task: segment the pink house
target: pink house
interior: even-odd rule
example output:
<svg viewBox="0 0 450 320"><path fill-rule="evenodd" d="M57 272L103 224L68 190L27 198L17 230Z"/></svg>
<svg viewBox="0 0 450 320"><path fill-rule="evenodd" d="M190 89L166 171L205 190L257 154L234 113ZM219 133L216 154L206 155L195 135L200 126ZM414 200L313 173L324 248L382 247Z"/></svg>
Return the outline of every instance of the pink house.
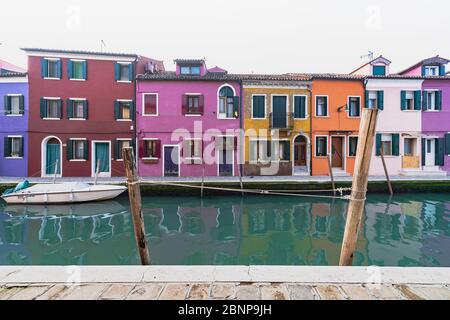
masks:
<svg viewBox="0 0 450 320"><path fill-rule="evenodd" d="M136 116L138 152L138 165L139 175L143 177L178 176L186 177L201 176L239 176L238 157L238 139L241 122L241 83L238 76L228 74L226 70L217 67L208 70L204 60L200 59L175 60L176 72L160 71L154 68L147 68L148 72L137 76L137 101Z"/></svg>

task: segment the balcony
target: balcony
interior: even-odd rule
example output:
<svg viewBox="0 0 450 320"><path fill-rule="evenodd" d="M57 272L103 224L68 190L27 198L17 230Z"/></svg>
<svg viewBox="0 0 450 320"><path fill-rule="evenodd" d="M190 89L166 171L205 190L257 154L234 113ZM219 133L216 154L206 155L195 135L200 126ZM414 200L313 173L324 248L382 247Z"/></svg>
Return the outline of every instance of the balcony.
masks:
<svg viewBox="0 0 450 320"><path fill-rule="evenodd" d="M270 113L269 116L269 123L270 129L287 130L287 131L292 130L293 130L294 126L294 116L292 112L288 112L290 113L282 113L278 114Z"/></svg>

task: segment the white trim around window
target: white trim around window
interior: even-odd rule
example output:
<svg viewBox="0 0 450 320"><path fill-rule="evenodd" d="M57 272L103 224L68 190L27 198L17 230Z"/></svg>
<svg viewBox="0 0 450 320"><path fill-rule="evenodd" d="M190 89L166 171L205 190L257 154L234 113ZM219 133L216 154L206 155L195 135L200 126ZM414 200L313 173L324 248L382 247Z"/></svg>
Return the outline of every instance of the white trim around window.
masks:
<svg viewBox="0 0 450 320"><path fill-rule="evenodd" d="M270 110L272 114L273 115L274 97L286 97L286 124L289 125L289 116L290 104L289 94L271 94L271 106ZM273 116L272 117L272 123L273 121ZM273 124L268 124L271 125Z"/></svg>
<svg viewBox="0 0 450 320"><path fill-rule="evenodd" d="M314 95L314 116L320 118L329 118L330 116L330 112L329 103L330 105L329 97L328 95L324 95L318 94L320 95ZM326 97L327 99L326 98L327 104L326 102L327 115L325 116L321 116L317 115L317 98L319 98L320 97Z"/></svg>
<svg viewBox="0 0 450 320"><path fill-rule="evenodd" d="M24 136L18 135L9 135L5 137L10 138L20 138L22 141L22 143L26 142L24 140ZM5 157L6 160L19 160L23 159L23 157Z"/></svg>
<svg viewBox="0 0 450 320"><path fill-rule="evenodd" d="M267 94L261 94L257 93L259 94L252 94L251 97L251 111L250 109L251 115L251 119L254 120L266 120L267 118L268 111L267 108ZM262 118L254 118L253 115L253 97L255 96L263 96L264 98L264 117Z"/></svg>
<svg viewBox="0 0 450 320"><path fill-rule="evenodd" d="M25 114L25 104L24 107L24 111L23 109L24 113L22 114L7 114L4 116L9 117L23 117ZM19 97L23 96L24 98L24 104L25 102L25 95L23 94L8 94L5 96L10 97ZM11 107L12 109L12 106Z"/></svg>
<svg viewBox="0 0 450 320"><path fill-rule="evenodd" d="M70 159L69 162L87 162L87 160L85 159ZM69 140L78 141L87 141L87 138L69 138Z"/></svg>
<svg viewBox="0 0 450 320"><path fill-rule="evenodd" d="M159 93L154 93L148 92L150 93L142 93L142 116L151 117L155 117L159 116ZM145 98L146 96L150 96L152 95L156 96L156 113L154 114L146 114L145 111Z"/></svg>
<svg viewBox="0 0 450 320"><path fill-rule="evenodd" d="M221 89L227 86L231 88L233 92L233 95L236 96L236 91L232 84L227 83L223 83L218 89L216 95L217 105L216 114L216 118L219 120L238 120L234 117L232 117L220 116L220 111L219 113L220 107L220 93Z"/></svg>
<svg viewBox="0 0 450 320"><path fill-rule="evenodd" d="M56 60L56 62L61 61L61 65L62 63L62 59L60 58L53 58L49 57L45 57L42 59L49 61L55 62ZM43 77L43 79L48 80L62 80L62 75L61 73L61 78L53 77ZM47 68L47 72L48 74L48 70ZM48 69L48 66L47 67Z"/></svg>
<svg viewBox="0 0 450 320"><path fill-rule="evenodd" d="M308 119L309 115L308 110L308 95L304 94L293 94L293 96L292 101L293 105L292 112L294 121L295 120L304 120ZM295 118L295 97L305 97L305 117L303 118Z"/></svg>
<svg viewBox="0 0 450 320"><path fill-rule="evenodd" d="M347 118L352 118L350 119L357 118L361 118L362 110L362 97L360 96L354 95L350 95L347 97L347 101L348 111L346 113ZM359 98L359 116L350 116L350 99L353 98Z"/></svg>
<svg viewBox="0 0 450 320"><path fill-rule="evenodd" d="M161 141L161 139L157 138L142 138L141 141ZM143 157L140 159L145 160L158 160L161 158L153 157ZM163 148L161 145L161 149L163 149ZM163 150L161 150L161 151L162 152Z"/></svg>
<svg viewBox="0 0 450 320"><path fill-rule="evenodd" d="M357 138L359 139L359 136L357 135L349 135L347 138L347 157L351 158L355 158L357 156L355 155L356 156L351 156L350 153L350 138ZM359 140L357 141L359 142Z"/></svg>
<svg viewBox="0 0 450 320"><path fill-rule="evenodd" d="M130 143L130 147L132 144L133 139L129 138L117 138L114 140L122 142L125 141L129 141ZM115 161L123 162L123 158L119 159L115 159ZM112 147L115 148L115 146Z"/></svg>
<svg viewBox="0 0 450 320"><path fill-rule="evenodd" d="M314 151L313 156L319 158L326 158L328 157L330 153L329 152L329 136L327 135L315 135L314 138ZM320 137L325 137L327 142L327 147L326 149L327 155L323 156L324 155L317 155L317 138L319 138Z"/></svg>

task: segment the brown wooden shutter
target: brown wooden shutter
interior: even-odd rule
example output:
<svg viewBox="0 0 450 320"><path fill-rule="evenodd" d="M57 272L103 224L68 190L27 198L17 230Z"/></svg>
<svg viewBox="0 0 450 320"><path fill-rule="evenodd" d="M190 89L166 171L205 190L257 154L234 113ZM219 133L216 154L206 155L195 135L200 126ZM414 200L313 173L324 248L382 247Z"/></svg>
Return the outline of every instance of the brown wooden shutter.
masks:
<svg viewBox="0 0 450 320"><path fill-rule="evenodd" d="M204 95L200 95L199 98L199 110L200 114L202 114L203 116L204 112Z"/></svg>
<svg viewBox="0 0 450 320"><path fill-rule="evenodd" d="M188 113L188 96L184 94L182 96L182 114L184 115Z"/></svg>

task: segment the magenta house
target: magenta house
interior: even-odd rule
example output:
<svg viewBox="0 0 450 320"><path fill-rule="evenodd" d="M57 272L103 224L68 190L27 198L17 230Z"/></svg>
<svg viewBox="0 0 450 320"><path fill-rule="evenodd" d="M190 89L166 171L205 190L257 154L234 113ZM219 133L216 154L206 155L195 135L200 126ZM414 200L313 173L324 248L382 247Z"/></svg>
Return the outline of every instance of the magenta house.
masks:
<svg viewBox="0 0 450 320"><path fill-rule="evenodd" d="M175 59L176 71L171 72L154 69L137 76L136 128L138 148L138 165L139 175L143 177L178 176L183 177L216 176L239 176L238 157L238 139L241 122L240 116L241 94L241 84L238 75L230 75L227 71L217 67L208 70L203 59Z"/></svg>
<svg viewBox="0 0 450 320"><path fill-rule="evenodd" d="M434 170L438 170L445 174L450 175L450 76L446 74L446 66L450 61L441 57L437 56L431 58L425 59L403 71L399 74L415 76L420 75L424 77L422 88L422 163L423 169Z"/></svg>

